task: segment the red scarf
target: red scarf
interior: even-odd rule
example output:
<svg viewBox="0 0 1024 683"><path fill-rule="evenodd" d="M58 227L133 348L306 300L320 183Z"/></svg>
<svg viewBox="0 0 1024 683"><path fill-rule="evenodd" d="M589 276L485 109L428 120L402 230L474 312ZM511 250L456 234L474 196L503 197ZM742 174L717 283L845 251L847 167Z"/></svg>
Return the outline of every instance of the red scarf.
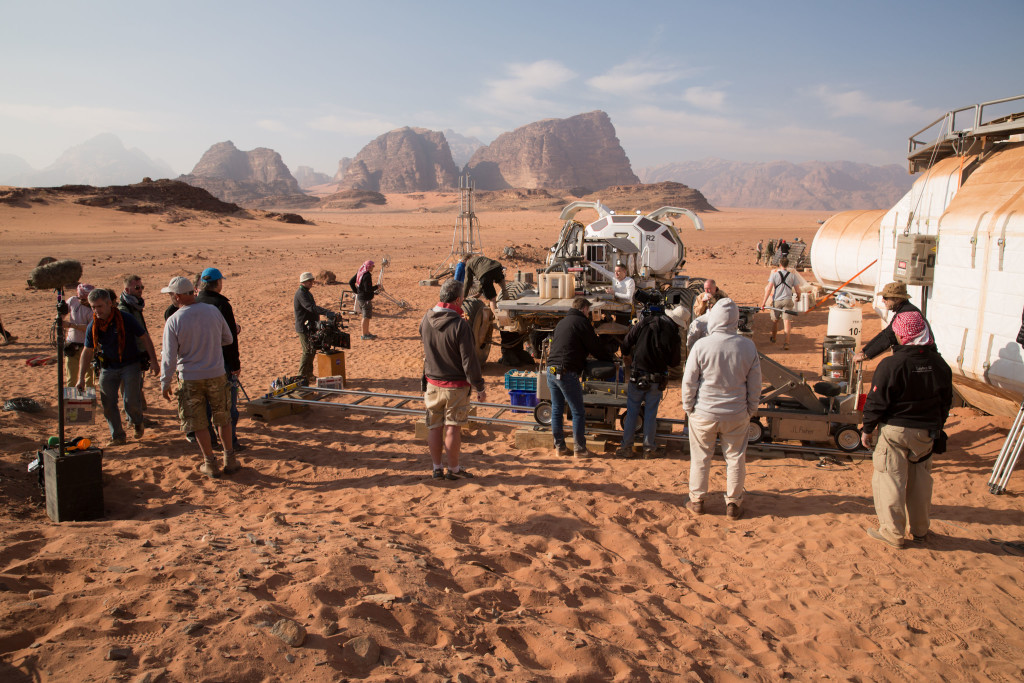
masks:
<svg viewBox="0 0 1024 683"><path fill-rule="evenodd" d="M112 312L110 317L105 320L94 318L93 325L93 343L94 349L100 349L100 344L98 336L100 332L105 332L112 323L116 323L116 327L118 347L118 363L123 362L123 353L125 346L125 341L126 335L124 322L121 314L118 308L112 306Z"/></svg>
<svg viewBox="0 0 1024 683"><path fill-rule="evenodd" d="M440 302L436 305L439 307L457 312L460 316L464 315L463 309L456 303L446 303Z"/></svg>

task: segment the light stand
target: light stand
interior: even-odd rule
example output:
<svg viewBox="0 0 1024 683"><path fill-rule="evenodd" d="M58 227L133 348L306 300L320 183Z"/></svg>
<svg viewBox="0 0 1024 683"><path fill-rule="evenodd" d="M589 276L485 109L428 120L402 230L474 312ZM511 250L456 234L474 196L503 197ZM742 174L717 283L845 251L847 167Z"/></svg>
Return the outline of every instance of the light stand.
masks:
<svg viewBox="0 0 1024 683"><path fill-rule="evenodd" d="M56 289L57 297L55 326L57 331L57 381L58 399L57 403L58 421L58 454L62 456L66 454L65 443L64 389L64 345L66 337L63 326L63 316L69 312L69 306L63 298L64 292L63 288Z"/></svg>

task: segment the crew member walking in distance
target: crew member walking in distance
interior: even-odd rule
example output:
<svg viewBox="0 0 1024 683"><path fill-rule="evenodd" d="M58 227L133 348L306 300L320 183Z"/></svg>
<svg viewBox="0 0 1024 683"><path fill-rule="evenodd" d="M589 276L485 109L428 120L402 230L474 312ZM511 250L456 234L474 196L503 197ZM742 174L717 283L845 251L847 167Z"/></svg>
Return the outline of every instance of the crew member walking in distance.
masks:
<svg viewBox="0 0 1024 683"><path fill-rule="evenodd" d="M378 337L369 332L369 322L372 317L373 309L372 301L380 285L374 285L372 275L375 264L372 260L366 260L349 283L356 296L356 305L355 312L361 314L362 318L361 322L362 340L372 340Z"/></svg>

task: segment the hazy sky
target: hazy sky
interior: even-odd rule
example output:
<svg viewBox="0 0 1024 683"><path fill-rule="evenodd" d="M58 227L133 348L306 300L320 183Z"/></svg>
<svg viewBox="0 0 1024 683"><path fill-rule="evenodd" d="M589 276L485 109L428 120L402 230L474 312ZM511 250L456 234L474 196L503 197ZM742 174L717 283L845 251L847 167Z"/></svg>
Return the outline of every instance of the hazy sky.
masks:
<svg viewBox="0 0 1024 683"><path fill-rule="evenodd" d="M904 163L908 137L946 111L979 102L1024 94L1024 58L1020 50L1024 0L949 2L945 0L691 1L400 2L384 0L352 2L104 1L8 2L1 6L0 153L17 154L39 170L68 148L106 131L184 174L213 143L230 139L242 150L269 146L293 169L303 164L333 175L341 156L354 156L365 143L388 130L407 125L460 132L488 142L501 132L544 118L561 118L597 109L607 111L635 168L707 157L756 161L852 160L877 164Z"/></svg>

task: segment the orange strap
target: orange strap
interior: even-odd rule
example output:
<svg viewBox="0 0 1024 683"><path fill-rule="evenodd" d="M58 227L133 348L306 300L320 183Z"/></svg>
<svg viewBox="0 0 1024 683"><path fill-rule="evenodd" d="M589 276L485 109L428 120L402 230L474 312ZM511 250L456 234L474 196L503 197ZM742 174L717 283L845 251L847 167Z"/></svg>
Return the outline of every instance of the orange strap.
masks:
<svg viewBox="0 0 1024 683"><path fill-rule="evenodd" d="M815 305L808 309L807 313L812 311L840 291L851 282L858 277L876 263L878 259L876 259L844 283L838 288L829 293L824 297L814 304Z"/></svg>

